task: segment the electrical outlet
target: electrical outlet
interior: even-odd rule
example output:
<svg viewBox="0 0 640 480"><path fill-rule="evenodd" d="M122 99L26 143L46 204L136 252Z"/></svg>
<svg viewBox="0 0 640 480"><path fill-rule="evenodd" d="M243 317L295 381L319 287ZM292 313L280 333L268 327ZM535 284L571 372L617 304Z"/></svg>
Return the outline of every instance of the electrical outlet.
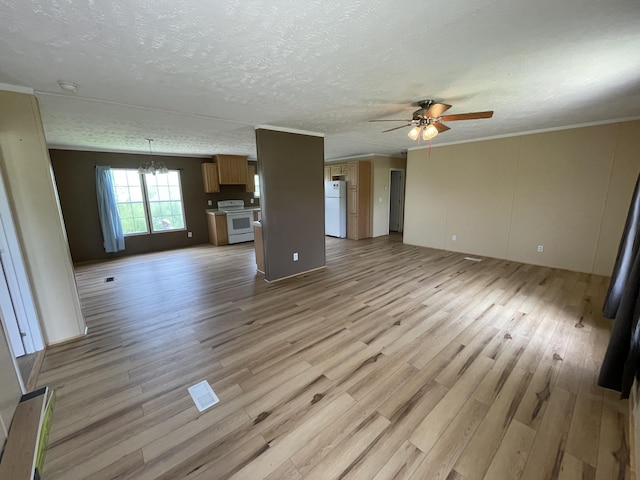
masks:
<svg viewBox="0 0 640 480"><path fill-rule="evenodd" d="M543 245L538 245L537 249L537 253L538 252L542 253L544 249Z"/></svg>
<svg viewBox="0 0 640 480"><path fill-rule="evenodd" d="M207 202L208 206L212 206L212 200L208 200Z"/></svg>
<svg viewBox="0 0 640 480"><path fill-rule="evenodd" d="M457 240L457 236L455 235L456 234L452 235L452 241L456 241Z"/></svg>
<svg viewBox="0 0 640 480"><path fill-rule="evenodd" d="M254 198L251 198L250 200L250 204L254 204Z"/></svg>
<svg viewBox="0 0 640 480"><path fill-rule="evenodd" d="M298 261L298 252L294 252L296 253L293 253L293 261Z"/></svg>
<svg viewBox="0 0 640 480"><path fill-rule="evenodd" d="M190 239L193 235L192 234L192 232L188 232L188 236Z"/></svg>

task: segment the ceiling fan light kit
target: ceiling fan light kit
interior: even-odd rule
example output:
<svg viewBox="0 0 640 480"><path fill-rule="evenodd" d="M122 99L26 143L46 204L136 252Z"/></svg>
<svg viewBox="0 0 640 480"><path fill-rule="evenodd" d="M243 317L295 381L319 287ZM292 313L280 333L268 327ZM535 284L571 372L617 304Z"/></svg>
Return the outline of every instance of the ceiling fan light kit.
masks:
<svg viewBox="0 0 640 480"><path fill-rule="evenodd" d="M452 106L430 100L420 101L417 105L421 107L413 113L412 119L408 120L370 120L370 122L398 121L409 122L405 125L389 129L382 132L387 132L410 126L414 126L407 135L413 140L429 140L441 133L451 128L441 122L448 121L470 120L491 118L494 111L488 111L448 115L441 115Z"/></svg>
<svg viewBox="0 0 640 480"><path fill-rule="evenodd" d="M429 124L424 127L423 128L422 135L422 139L426 141L427 140L434 138L439 133L436 127L432 124Z"/></svg>
<svg viewBox="0 0 640 480"><path fill-rule="evenodd" d="M416 140L420 137L422 137L422 140L429 140L433 138L439 134L438 130L433 124L429 123L425 125L416 125L409 131L408 135L412 140Z"/></svg>
<svg viewBox="0 0 640 480"><path fill-rule="evenodd" d="M413 140L417 140L417 139L420 134L420 127L416 126L409 131L408 136Z"/></svg>

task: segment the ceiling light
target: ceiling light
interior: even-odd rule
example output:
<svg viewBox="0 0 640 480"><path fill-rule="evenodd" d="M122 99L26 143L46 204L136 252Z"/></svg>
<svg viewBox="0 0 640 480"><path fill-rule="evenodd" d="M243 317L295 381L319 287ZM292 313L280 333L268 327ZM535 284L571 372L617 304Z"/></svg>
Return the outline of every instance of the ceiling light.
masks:
<svg viewBox="0 0 640 480"><path fill-rule="evenodd" d="M408 134L408 135L412 140L416 140L419 136L421 129L419 126L414 126L416 127L412 128Z"/></svg>
<svg viewBox="0 0 640 480"><path fill-rule="evenodd" d="M151 143L154 139L147 138L149 146L149 161L145 162L146 163L140 165L138 169L138 174L150 174L155 175L158 173L164 174L168 173L168 170L164 163L159 161L157 162L152 159Z"/></svg>
<svg viewBox="0 0 640 480"><path fill-rule="evenodd" d="M78 91L79 87L80 86L76 84L71 82L63 81L58 81L58 83L61 89L66 92L76 94Z"/></svg>
<svg viewBox="0 0 640 480"><path fill-rule="evenodd" d="M433 138L437 135L438 135L438 131L436 127L432 124L429 124L424 127L423 128L422 135L422 139L426 141Z"/></svg>

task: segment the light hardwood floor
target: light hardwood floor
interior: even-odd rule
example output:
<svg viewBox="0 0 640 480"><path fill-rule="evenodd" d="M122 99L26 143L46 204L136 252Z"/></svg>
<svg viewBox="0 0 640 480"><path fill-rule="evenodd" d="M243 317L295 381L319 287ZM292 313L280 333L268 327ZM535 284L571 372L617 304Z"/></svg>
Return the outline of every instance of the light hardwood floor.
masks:
<svg viewBox="0 0 640 480"><path fill-rule="evenodd" d="M398 235L358 241L327 239L327 269L269 285L256 273L252 243L222 247L207 246L133 257L77 268L77 281L89 333L85 339L48 349L37 383L57 389L58 398L44 471L46 480L99 479L396 479L498 480L507 479L629 479L629 441L627 402L594 384L608 338L610 322L599 315L608 278L490 259L475 264L460 254L404 245ZM219 404L199 414L186 389L205 378L221 399Z"/></svg>

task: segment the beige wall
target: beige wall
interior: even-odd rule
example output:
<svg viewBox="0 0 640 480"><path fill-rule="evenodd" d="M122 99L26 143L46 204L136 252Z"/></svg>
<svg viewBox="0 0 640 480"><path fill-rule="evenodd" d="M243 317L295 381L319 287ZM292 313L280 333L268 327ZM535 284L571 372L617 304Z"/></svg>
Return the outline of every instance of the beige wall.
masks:
<svg viewBox="0 0 640 480"><path fill-rule="evenodd" d="M2 450L13 415L18 402L21 396L21 391L7 342L3 329L0 325L0 451Z"/></svg>
<svg viewBox="0 0 640 480"><path fill-rule="evenodd" d="M25 258L26 268L31 281L33 294L46 343L52 343L82 335L85 326L80 307L69 249L54 181L37 102L33 95L6 91L0 91L0 155L18 235Z"/></svg>
<svg viewBox="0 0 640 480"><path fill-rule="evenodd" d="M640 122L629 122L565 130L433 148L430 155L427 149L411 150L408 157L404 239L406 243L519 261L523 262L607 275L611 272L633 189L640 166ZM544 253L537 252L537 245L544 245Z"/></svg>

